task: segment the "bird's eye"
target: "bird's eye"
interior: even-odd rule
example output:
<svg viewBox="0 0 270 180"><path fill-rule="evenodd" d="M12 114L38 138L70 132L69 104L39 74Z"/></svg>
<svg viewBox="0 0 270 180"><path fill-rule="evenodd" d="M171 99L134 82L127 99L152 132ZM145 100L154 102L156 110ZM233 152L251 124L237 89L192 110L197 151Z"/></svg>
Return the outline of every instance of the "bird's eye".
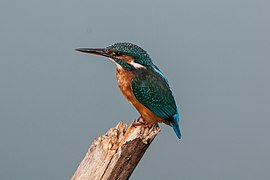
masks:
<svg viewBox="0 0 270 180"><path fill-rule="evenodd" d="M121 56L123 54L121 52L117 51L115 51L114 54L116 56Z"/></svg>

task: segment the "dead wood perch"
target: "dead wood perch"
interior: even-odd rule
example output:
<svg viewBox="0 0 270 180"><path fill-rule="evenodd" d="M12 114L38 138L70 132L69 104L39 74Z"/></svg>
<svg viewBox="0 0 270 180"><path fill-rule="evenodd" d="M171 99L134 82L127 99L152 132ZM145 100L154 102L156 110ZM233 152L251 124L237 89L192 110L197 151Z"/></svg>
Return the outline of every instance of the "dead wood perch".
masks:
<svg viewBox="0 0 270 180"><path fill-rule="evenodd" d="M135 168L149 146L153 140L160 130L159 126L157 124L153 125L150 129L141 126L137 127L131 127L127 133L127 125L120 121L116 126L117 127L112 128L105 134L95 139L89 149L83 160L81 162L76 171L71 179L74 180L108 180L124 180L129 178Z"/></svg>

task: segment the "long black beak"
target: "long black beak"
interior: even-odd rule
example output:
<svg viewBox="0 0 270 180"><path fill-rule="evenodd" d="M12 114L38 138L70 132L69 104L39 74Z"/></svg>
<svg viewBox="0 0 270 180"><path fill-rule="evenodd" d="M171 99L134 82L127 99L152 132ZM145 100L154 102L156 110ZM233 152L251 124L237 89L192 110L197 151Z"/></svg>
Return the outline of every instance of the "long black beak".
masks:
<svg viewBox="0 0 270 180"><path fill-rule="evenodd" d="M112 51L111 53L108 49L102 48L79 48L74 50L85 53L93 54L107 57L112 57Z"/></svg>

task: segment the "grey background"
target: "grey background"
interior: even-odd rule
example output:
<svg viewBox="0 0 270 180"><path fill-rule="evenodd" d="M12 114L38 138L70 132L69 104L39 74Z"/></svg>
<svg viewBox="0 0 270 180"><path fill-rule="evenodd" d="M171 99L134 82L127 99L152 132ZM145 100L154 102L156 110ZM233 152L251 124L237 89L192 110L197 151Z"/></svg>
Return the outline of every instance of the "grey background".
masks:
<svg viewBox="0 0 270 180"><path fill-rule="evenodd" d="M139 45L148 51L153 59L169 80L182 114L181 126L183 135L182 141L178 140L170 127L162 125L162 130L151 146L130 179L180 179L185 180L200 179L204 180L229 179L269 179L270 157L269 107L270 95L269 73L270 61L270 21L269 0L217 0L147 1L143 0L129 1L125 0L103 1L81 0L46 0L2 0L0 8L0 115L0 179L69 179L86 152L92 140L114 126L120 119L128 123L137 118L138 114L121 95L115 80L115 65L104 58L78 53L72 49L80 47L105 47L115 42L128 41Z"/></svg>

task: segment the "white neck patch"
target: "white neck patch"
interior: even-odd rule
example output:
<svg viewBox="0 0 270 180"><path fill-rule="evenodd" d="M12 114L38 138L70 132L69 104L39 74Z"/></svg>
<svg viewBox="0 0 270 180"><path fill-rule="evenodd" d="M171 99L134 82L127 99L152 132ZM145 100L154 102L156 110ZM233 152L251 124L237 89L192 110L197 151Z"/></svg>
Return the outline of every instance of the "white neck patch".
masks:
<svg viewBox="0 0 270 180"><path fill-rule="evenodd" d="M143 69L147 68L146 67L140 64L133 61L129 63L137 69L145 68Z"/></svg>

